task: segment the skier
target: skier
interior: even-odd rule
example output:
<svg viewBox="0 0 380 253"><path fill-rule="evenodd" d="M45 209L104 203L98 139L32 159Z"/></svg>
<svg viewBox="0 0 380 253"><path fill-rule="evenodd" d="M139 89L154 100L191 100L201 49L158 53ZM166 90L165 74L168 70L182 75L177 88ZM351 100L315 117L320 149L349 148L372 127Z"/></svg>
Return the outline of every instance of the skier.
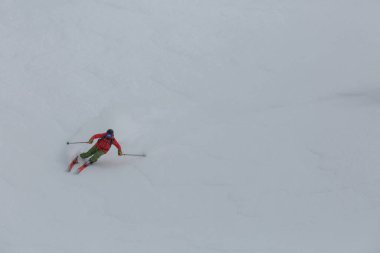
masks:
<svg viewBox="0 0 380 253"><path fill-rule="evenodd" d="M85 169L85 168L94 163L103 155L107 153L113 144L118 150L118 155L122 157L123 153L120 145L114 137L114 132L112 129L108 129L107 132L93 135L89 140L88 143L91 144L93 143L94 139L99 139L95 145L90 149L86 152L80 154L79 156L84 159L87 158L91 157L88 162L84 163L79 169L78 167L78 173L79 173ZM74 165L78 163L78 156L76 156L72 162L70 164L68 168L68 172L69 170L70 172Z"/></svg>
<svg viewBox="0 0 380 253"><path fill-rule="evenodd" d="M103 133L96 134L89 139L88 143L91 144L93 143L94 139L99 139L95 145L89 150L86 152L80 154L80 157L84 159L87 158L91 157L89 160L90 164L95 163L100 157L108 152L112 145L116 145L115 146L118 150L118 156L122 156L123 153L120 145L114 137L114 132L112 129L108 129L107 132Z"/></svg>

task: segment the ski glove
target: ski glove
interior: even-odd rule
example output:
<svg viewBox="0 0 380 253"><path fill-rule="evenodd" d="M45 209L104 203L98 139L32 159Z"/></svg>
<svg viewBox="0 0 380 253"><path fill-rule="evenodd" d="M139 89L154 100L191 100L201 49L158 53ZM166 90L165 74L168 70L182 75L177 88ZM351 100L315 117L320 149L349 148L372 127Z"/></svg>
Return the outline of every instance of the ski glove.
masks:
<svg viewBox="0 0 380 253"><path fill-rule="evenodd" d="M124 155L123 154L121 150L118 150L118 155L120 156Z"/></svg>
<svg viewBox="0 0 380 253"><path fill-rule="evenodd" d="M93 142L93 139L91 139L87 142L90 144L94 143Z"/></svg>

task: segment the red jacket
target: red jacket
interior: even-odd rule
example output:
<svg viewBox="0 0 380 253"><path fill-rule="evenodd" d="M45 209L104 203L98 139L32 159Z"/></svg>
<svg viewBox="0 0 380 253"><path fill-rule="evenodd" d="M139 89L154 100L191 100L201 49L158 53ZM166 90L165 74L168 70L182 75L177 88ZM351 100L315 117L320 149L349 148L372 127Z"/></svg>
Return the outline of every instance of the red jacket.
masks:
<svg viewBox="0 0 380 253"><path fill-rule="evenodd" d="M96 139L100 138L97 142L96 145L97 148L105 153L107 153L111 147L113 143L113 145L121 152L121 147L120 145L115 138L109 138L111 139L105 138L101 138L103 137L104 137L108 134L106 133L98 133L100 134L96 134L90 138L92 139Z"/></svg>

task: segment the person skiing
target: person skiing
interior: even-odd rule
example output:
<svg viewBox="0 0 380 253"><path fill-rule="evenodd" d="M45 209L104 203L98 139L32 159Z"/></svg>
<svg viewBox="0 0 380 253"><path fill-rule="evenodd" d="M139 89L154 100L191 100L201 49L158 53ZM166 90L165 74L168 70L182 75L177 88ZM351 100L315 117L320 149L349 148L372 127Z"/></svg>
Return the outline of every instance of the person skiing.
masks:
<svg viewBox="0 0 380 253"><path fill-rule="evenodd" d="M87 143L92 144L95 139L99 139L98 140L95 145L88 150L88 151L75 156L75 157L68 166L67 171L70 172L77 163L78 165L78 160L79 156L84 159L89 158L89 161L84 163L78 168L77 173L78 175L82 171L87 167L96 162L100 157L108 152L113 144L118 150L118 156L133 156L146 157L146 154L123 154L122 150L120 145L114 137L114 132L112 129L108 129L105 133L96 134L91 137L88 142L67 142L68 145L71 144Z"/></svg>
<svg viewBox="0 0 380 253"><path fill-rule="evenodd" d="M89 140L88 143L91 144L93 143L94 139L99 139L95 145L86 152L80 154L80 157L84 159L87 158L92 157L88 160L90 164L95 163L100 157L108 152L112 145L114 145L118 150L118 155L122 157L123 153L120 145L114 137L114 132L112 129L108 129L107 132L93 135Z"/></svg>
<svg viewBox="0 0 380 253"><path fill-rule="evenodd" d="M120 156L124 155L120 145L114 137L114 132L111 128L106 131L108 132L96 134L91 137L88 142L84 142L85 143L93 144L94 139L99 139L96 144L87 151L76 156L69 165L67 171L70 172L74 166L74 165L78 163L78 159L79 155L83 159L91 157L88 162L86 162L78 168L77 174L78 174L90 165L96 162L100 157L108 152L113 144L118 150L118 155ZM69 142L66 144L70 144Z"/></svg>

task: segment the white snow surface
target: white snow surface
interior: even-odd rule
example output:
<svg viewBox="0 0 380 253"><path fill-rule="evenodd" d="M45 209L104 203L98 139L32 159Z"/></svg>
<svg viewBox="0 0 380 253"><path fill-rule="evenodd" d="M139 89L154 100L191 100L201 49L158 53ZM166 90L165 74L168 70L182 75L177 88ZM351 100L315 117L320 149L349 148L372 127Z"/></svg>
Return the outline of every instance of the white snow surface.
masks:
<svg viewBox="0 0 380 253"><path fill-rule="evenodd" d="M362 0L159 0L0 0L0 201L0 253L132 252L137 253L226 253L380 253L380 1ZM112 127L125 153L147 153L147 158L119 157L115 148L78 176L64 171L75 153L87 151L91 146L87 144L66 146L66 141L87 141L89 137Z"/></svg>

